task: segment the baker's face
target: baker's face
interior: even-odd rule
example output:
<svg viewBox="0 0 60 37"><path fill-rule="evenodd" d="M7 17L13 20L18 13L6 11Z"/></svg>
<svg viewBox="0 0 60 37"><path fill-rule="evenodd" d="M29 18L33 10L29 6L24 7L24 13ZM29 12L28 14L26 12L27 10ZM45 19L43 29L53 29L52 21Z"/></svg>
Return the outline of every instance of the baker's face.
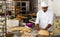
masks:
<svg viewBox="0 0 60 37"><path fill-rule="evenodd" d="M46 12L48 9L48 7L41 7L44 12Z"/></svg>

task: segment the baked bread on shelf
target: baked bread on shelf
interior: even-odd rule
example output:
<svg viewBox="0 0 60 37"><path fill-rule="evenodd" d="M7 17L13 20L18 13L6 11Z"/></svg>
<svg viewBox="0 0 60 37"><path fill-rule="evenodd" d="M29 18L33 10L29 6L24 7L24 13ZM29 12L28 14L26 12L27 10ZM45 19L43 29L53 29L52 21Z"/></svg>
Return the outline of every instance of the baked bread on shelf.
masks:
<svg viewBox="0 0 60 37"><path fill-rule="evenodd" d="M17 27L13 28L9 28L10 31L20 31L22 33L27 32L31 32L32 31L31 28L23 27Z"/></svg>

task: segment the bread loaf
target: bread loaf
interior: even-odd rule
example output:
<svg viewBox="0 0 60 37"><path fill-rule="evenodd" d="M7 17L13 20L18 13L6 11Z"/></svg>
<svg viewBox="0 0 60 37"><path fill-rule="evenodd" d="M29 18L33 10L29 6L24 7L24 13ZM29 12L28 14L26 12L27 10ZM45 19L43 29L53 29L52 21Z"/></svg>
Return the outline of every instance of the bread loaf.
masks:
<svg viewBox="0 0 60 37"><path fill-rule="evenodd" d="M49 32L46 30L41 30L37 33L40 35L44 35L49 36Z"/></svg>

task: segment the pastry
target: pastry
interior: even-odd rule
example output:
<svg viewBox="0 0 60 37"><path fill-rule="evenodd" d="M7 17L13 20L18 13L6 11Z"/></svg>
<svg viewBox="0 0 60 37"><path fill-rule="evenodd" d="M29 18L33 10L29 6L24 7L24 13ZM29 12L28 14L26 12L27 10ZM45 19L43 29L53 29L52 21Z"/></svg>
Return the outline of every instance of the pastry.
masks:
<svg viewBox="0 0 60 37"><path fill-rule="evenodd" d="M25 32L29 32L33 31L29 28L25 27L17 27L13 28L10 28L8 29L12 31L16 31L20 30L21 33Z"/></svg>

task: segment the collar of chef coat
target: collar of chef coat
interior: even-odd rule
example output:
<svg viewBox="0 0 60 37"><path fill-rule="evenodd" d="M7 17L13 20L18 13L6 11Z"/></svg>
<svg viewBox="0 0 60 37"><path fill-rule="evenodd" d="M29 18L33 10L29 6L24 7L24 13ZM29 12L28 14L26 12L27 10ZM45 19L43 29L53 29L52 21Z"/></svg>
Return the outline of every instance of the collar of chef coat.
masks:
<svg viewBox="0 0 60 37"><path fill-rule="evenodd" d="M41 11L44 15L45 14L49 11L47 10L45 13L42 9Z"/></svg>

